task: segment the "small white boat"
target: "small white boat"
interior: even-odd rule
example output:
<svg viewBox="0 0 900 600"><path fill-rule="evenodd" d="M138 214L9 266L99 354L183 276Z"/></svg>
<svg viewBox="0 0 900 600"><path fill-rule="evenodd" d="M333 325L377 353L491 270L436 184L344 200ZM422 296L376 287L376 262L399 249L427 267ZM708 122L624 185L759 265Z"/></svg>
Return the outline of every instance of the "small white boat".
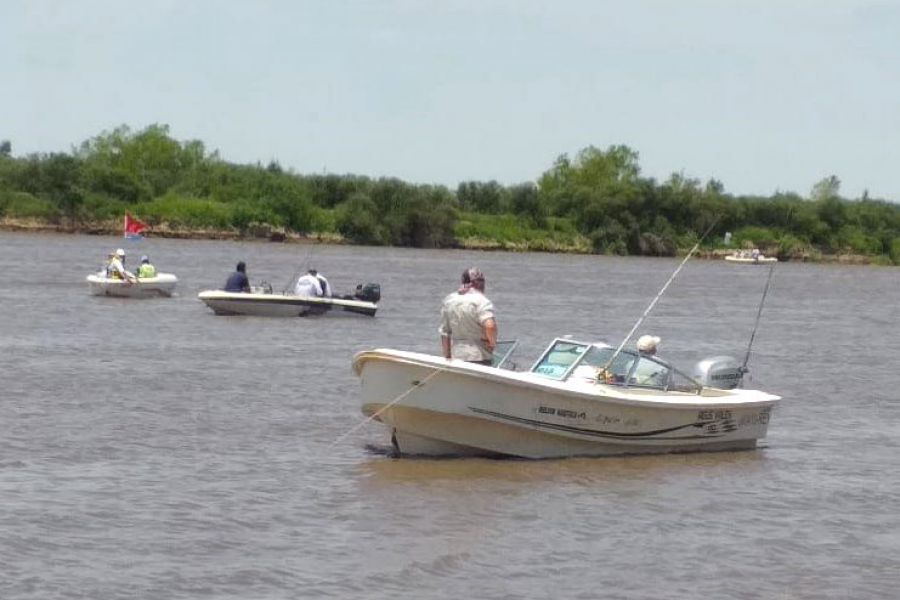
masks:
<svg viewBox="0 0 900 600"><path fill-rule="evenodd" d="M745 251L741 251L733 254L725 256L725 260L730 262L746 264L765 264L778 262L777 257L768 257L759 253L755 254Z"/></svg>
<svg viewBox="0 0 900 600"><path fill-rule="evenodd" d="M733 359L721 356L698 363L692 378L656 357L625 350L616 355L614 347L601 343L591 344L557 337L529 371L519 372L412 352L384 349L360 352L353 358L353 369L361 381L363 414L388 425L396 452L412 455L489 455L539 458L751 449L766 435L771 412L779 397L758 390L737 389L745 370Z"/></svg>
<svg viewBox="0 0 900 600"><path fill-rule="evenodd" d="M160 273L151 278L136 278L129 280L107 277L103 271L86 276L91 295L136 298L163 297L169 297L173 295L178 280L174 274Z"/></svg>
<svg viewBox="0 0 900 600"><path fill-rule="evenodd" d="M328 297L312 297L272 293L271 288L265 289L254 287L251 292L228 292L220 290L211 290L200 292L197 297L218 315L243 315L277 317L293 317L318 315L334 312L343 312L371 316L375 315L380 294L380 286L377 290L377 295L366 294ZM371 289L374 284L368 284L365 289Z"/></svg>

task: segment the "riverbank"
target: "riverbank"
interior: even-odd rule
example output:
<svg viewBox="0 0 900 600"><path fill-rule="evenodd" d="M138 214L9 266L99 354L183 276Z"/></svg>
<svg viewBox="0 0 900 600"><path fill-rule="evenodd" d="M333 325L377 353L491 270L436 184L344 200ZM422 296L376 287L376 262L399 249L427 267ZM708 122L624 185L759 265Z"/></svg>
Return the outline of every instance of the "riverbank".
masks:
<svg viewBox="0 0 900 600"><path fill-rule="evenodd" d="M293 243L313 243L348 244L346 240L338 234L326 233L314 233L303 235L283 231L266 226L250 227L244 231L228 230L194 229L171 228L164 224L145 232L146 237L181 239L235 240L251 240ZM4 218L0 218L0 231L7 231L111 236L120 235L122 231L122 223L118 219L114 222L87 222L74 225L55 224L33 219Z"/></svg>
<svg viewBox="0 0 900 600"><path fill-rule="evenodd" d="M341 235L333 233L311 233L302 235L265 226L251 226L244 230L174 229L163 224L146 233L147 237L244 241L251 240L281 243L354 245ZM458 249L509 252L543 252L561 254L592 254L588 240L579 238L569 243L543 240L513 242L472 237L459 239L454 247ZM36 219L23 219L3 217L0 221L0 231L113 236L121 234L121 221L111 222L80 223L76 225L53 224ZM848 254L826 254L810 251L788 257L778 257L783 262L829 263L851 265L877 265L892 266L883 257ZM700 249L694 257L711 260L721 260L735 251L728 248ZM764 254L778 256L774 250L763 249ZM686 249L678 252L682 256L686 253Z"/></svg>

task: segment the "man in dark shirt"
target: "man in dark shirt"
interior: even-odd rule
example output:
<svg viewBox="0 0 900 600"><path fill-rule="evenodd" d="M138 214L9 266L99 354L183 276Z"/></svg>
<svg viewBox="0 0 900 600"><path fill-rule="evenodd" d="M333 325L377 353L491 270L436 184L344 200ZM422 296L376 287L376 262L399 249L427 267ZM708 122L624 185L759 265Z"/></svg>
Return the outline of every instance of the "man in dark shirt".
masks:
<svg viewBox="0 0 900 600"><path fill-rule="evenodd" d="M237 264L235 272L230 275L226 283L225 288L225 292L251 292L248 278L246 274L246 264L242 261Z"/></svg>

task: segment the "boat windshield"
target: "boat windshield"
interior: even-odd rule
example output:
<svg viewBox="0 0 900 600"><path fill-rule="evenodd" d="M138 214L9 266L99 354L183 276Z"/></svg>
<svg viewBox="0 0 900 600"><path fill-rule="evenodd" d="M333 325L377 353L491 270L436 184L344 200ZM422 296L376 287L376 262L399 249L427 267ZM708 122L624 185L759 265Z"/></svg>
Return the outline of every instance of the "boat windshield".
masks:
<svg viewBox="0 0 900 600"><path fill-rule="evenodd" d="M610 363L616 349L609 346L588 344L565 339L557 339L540 358L531 369L533 373L556 380L583 379L614 385L663 389L696 390L696 386L661 359L629 350L621 350Z"/></svg>
<svg viewBox="0 0 900 600"><path fill-rule="evenodd" d="M565 340L557 339L544 353L531 369L533 373L546 377L559 380L563 379L590 347L590 344Z"/></svg>
<svg viewBox="0 0 900 600"><path fill-rule="evenodd" d="M504 341L498 341L493 352L492 361L492 366L499 368L505 368L514 370L514 364L509 360L511 355L518 345L518 340L506 340Z"/></svg>

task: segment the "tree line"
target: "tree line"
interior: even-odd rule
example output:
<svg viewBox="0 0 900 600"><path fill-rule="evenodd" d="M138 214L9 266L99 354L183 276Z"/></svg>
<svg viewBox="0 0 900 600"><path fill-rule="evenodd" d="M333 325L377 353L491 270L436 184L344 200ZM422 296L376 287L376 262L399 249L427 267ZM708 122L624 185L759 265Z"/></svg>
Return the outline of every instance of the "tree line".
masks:
<svg viewBox="0 0 900 600"><path fill-rule="evenodd" d="M302 174L283 169L278 162L252 165L234 164L207 150L201 141L175 141L166 125L152 125L138 132L123 126L85 141L70 152L13 156L11 141L0 141L0 217L35 220L72 227L120 219L127 210L153 227L199 231L269 232L335 234L354 244L424 247L484 246L547 250L570 250L619 255L673 255L692 246L706 230L705 247L722 247L724 232L732 232L732 245L755 245L783 259L814 258L820 255L850 253L871 257L877 262L900 264L900 205L871 198L846 199L840 196L840 180L832 175L815 184L807 197L794 193L777 193L769 197L728 194L714 178L704 182L675 173L663 182L641 175L637 151L622 145L584 148L573 156L561 155L536 181L507 186L491 181L465 181L452 190L445 186L411 184L398 179L332 174Z"/></svg>

